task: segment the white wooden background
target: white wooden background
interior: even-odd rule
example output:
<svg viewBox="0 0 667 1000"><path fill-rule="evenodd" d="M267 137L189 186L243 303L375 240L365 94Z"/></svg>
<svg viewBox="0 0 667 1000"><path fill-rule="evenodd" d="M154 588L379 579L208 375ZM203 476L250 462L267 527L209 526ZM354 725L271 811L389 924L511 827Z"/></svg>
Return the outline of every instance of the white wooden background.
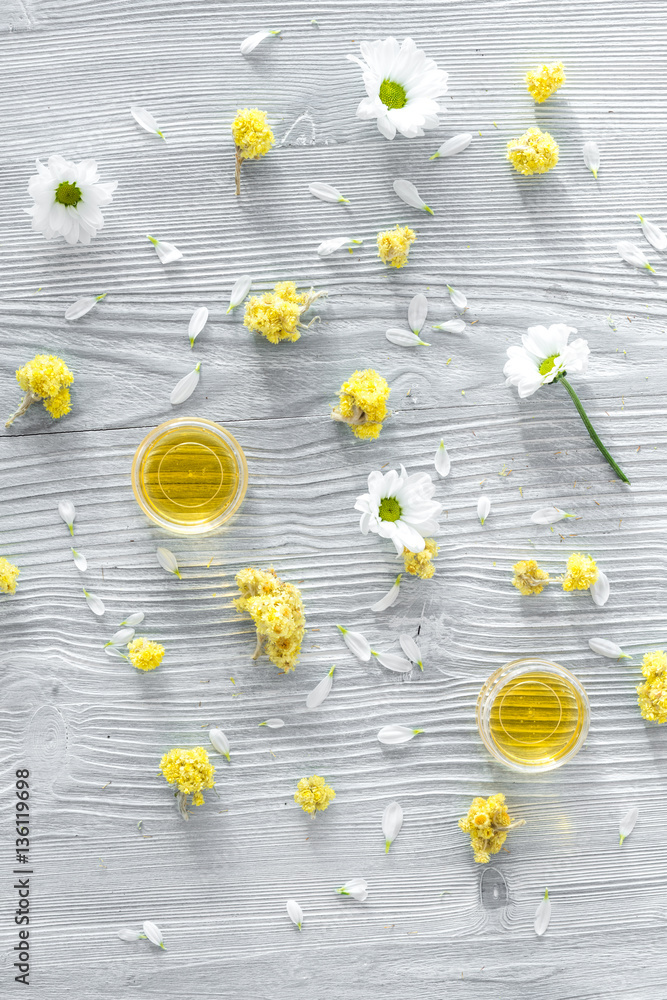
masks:
<svg viewBox="0 0 667 1000"><path fill-rule="evenodd" d="M0 401L8 414L20 398L13 371L40 350L62 355L75 373L72 414L54 423L38 406L0 438L0 551L22 567L17 596L0 600L3 680L2 977L13 996L12 786L17 765L32 771L33 854L32 995L42 1000L337 997L584 1000L664 995L666 731L642 721L634 698L642 652L665 645L666 258L644 244L634 213L665 223L665 7L658 2L519 0L299 3L198 0L5 0L2 9L2 338ZM195 358L203 361L201 386L181 410L218 420L235 433L249 458L250 488L240 513L223 533L195 540L166 535L147 522L132 498L129 464L142 435L172 413L167 396ZM491 762L475 730L474 703L485 676L509 658L540 652L575 670L591 696L592 722L587 745L570 765L542 777L519 776ZM442 435L452 456L452 474L436 488L444 507L437 575L431 583L406 579L398 604L382 616L369 611L397 571L390 545L359 535L353 504L372 468L405 462L409 471L428 470ZM344 59L359 40L412 35L451 77L441 129L421 139L388 142L353 114L363 92L359 70ZM577 326L592 348L590 373L574 382L600 433L633 482L629 489L616 480L591 443L565 392L555 387L521 403L502 380L505 351L528 325L555 321ZM36 158L53 154L98 160L103 179L120 181L103 230L89 248L44 241L29 229L26 186ZM234 572L247 565L270 566L302 588L309 630L295 675L250 660L252 627L231 608ZM272 346L224 314L231 282L245 270L264 288L285 277L330 290L321 319L296 345ZM230 735L233 762L217 761L218 792L184 825L156 768L165 749L201 742L212 723ZM534 554L556 573L571 550L591 551L612 581L608 606L556 589L526 600L509 584L514 560ZM368 365L388 377L394 414L377 443L360 443L327 416L339 385L356 368ZM488 868L477 865L456 822L474 796L499 791L526 824ZM445 283L464 289L470 304L465 335L431 334L432 347L413 352L387 344L384 329L404 322L411 295L426 291L432 323L453 317ZM386 650L420 622L426 668L403 679L347 654L333 623L360 629ZM229 123L237 106L266 107L275 125L276 148L263 162L243 168L243 197L235 198ZM102 644L128 612L146 611L145 632L168 648L162 668L146 676L104 655ZM505 143L535 122L554 133L561 150L559 167L545 177L520 178L504 160ZM391 273L375 259L374 233L400 220L420 234L406 269ZM63 497L77 504L76 545L89 557L86 586L107 603L103 620L88 611L56 504ZM561 93L538 108L521 83L527 67L561 58L569 78ZM335 803L313 823L291 801L299 777L323 773L338 791ZM115 931L148 918L163 927L168 951L119 941ZM395 176L409 176L437 214L429 219L397 201L390 186ZM636 240L655 262L656 277L630 269L614 253L617 239ZM406 824L387 857L380 829L381 811L395 797L403 805ZM362 249L320 261L314 250L321 240L344 232L368 240ZM408 747L382 748L375 733L389 721L427 730ZM550 529L529 524L533 509L552 502L581 516ZM305 696L335 661L334 693L315 714L305 711ZM428 162L446 136L473 131L473 145L455 160ZM614 638L636 658L619 664L590 654L592 635ZM127 110L133 102L151 109L167 135L166 144L138 129ZM315 179L335 184L352 200L348 207L317 203L305 189ZM109 297L80 322L66 323L63 311L77 296L105 292ZM186 257L163 269L144 233L176 242ZM365 904L335 896L333 888L357 874L372 886ZM554 917L543 940L533 935L533 914L548 884ZM284 30L244 59L238 43L262 25ZM188 317L202 303L212 314L192 353L186 335ZM158 544L175 550L184 572L181 583L157 567ZM603 163L597 184L581 160L584 140L598 141ZM618 849L618 819L633 804L642 809L635 833ZM301 935L284 914L289 896L306 912ZM480 491L494 503L484 528L474 514ZM271 714L288 722L280 732L257 728Z"/></svg>

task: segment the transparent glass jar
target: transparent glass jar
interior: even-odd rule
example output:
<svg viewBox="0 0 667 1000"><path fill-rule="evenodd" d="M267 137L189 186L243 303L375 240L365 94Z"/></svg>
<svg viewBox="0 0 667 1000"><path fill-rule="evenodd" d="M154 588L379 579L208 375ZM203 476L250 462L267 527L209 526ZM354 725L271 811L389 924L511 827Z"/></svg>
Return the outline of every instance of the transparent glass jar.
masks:
<svg viewBox="0 0 667 1000"><path fill-rule="evenodd" d="M180 417L164 422L149 433L140 444L133 459L131 475L134 494L142 510L159 526L180 534L199 534L214 530L229 520L239 507L247 491L248 471L244 453L235 438L222 426L202 418Z"/></svg>
<svg viewBox="0 0 667 1000"><path fill-rule="evenodd" d="M477 725L485 746L498 761L515 770L525 772L545 771L559 767L577 753L585 741L589 729L590 709L587 695L579 680L563 666L539 657L516 659L499 668L487 679L478 696L476 711Z"/></svg>

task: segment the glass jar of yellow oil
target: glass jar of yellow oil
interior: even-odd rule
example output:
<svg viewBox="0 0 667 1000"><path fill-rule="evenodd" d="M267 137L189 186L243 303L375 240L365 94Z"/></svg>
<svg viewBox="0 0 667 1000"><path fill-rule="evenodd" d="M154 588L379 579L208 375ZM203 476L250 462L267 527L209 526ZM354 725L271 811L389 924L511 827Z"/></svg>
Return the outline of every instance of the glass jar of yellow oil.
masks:
<svg viewBox="0 0 667 1000"><path fill-rule="evenodd" d="M590 718L589 702L583 686L571 672L560 665L541 658L526 658L512 661L495 671L487 680L478 697L476 714L479 731L485 746L496 759L511 768L521 771L549 770L560 766L576 754L586 740Z"/></svg>
<svg viewBox="0 0 667 1000"><path fill-rule="evenodd" d="M132 484L135 496L141 508L155 523L172 531L184 534L197 534L213 530L229 519L239 507L247 490L248 476L246 460L240 445L228 431L214 422L201 418L182 417L170 420L158 426L146 436L137 449L132 466Z"/></svg>

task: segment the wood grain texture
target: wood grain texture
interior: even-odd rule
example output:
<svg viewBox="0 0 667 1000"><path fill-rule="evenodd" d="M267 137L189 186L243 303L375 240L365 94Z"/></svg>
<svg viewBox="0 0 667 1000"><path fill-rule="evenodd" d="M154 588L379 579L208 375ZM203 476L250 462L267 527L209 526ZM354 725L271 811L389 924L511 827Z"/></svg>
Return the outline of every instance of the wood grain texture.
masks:
<svg viewBox="0 0 667 1000"><path fill-rule="evenodd" d="M0 551L22 567L17 597L2 599L2 894L0 974L13 996L12 789L15 767L31 768L34 884L32 992L39 1000L216 997L272 1000L295 997L535 1000L643 1000L664 990L666 733L640 719L635 696L641 654L665 643L666 259L643 243L634 212L664 225L664 7L653 2L502 0L312 4L186 0L11 0L0 13L4 159L0 230L0 402L8 414L19 401L13 370L39 350L61 354L75 373L72 414L55 423L37 406L0 438ZM193 540L168 535L146 522L129 485L132 454L146 431L170 415L169 391L201 359L201 385L181 410L220 421L238 438L248 457L251 487L238 516L217 535ZM534 778L493 764L476 733L474 711L478 690L493 669L512 658L539 652L567 665L581 678L593 706L590 736L578 757L560 770ZM398 603L382 616L368 611L398 572L394 555L375 536L361 537L353 505L371 469L386 466L431 471L436 444L445 436L453 467L435 494L444 504L437 575L431 583L405 579ZM353 114L362 93L359 71L344 59L362 38L413 36L451 75L442 127L420 140L387 142ZM558 321L576 326L592 347L590 371L575 384L601 436L633 481L629 489L612 477L559 386L520 402L503 384L504 353L528 324ZM120 181L105 227L89 248L47 243L29 230L26 187L34 157L96 157L105 180ZM283 678L269 664L251 662L252 628L232 607L235 573L246 565L270 566L302 588L309 627L296 675ZM284 277L329 290L317 323L294 345L271 346L225 314L231 282L247 270L261 289ZM229 734L233 760L216 759L218 792L184 825L156 768L166 748L203 742L212 724ZM591 551L611 580L611 600L598 610L587 595L550 592L525 600L510 584L512 562L531 555L557 574L572 550ZM328 417L338 386L355 368L377 367L391 384L393 413L377 443L362 443ZM456 822L473 796L497 791L526 822L490 867L476 866ZM411 353L386 343L384 330L404 323L412 294L427 292L430 324L453 317L446 282L468 294L467 332L457 336L428 330L431 347ZM278 144L264 162L244 166L242 198L235 199L229 120L246 103L269 110ZM335 622L364 631L376 648L397 650L397 634L420 627L425 669L403 678L355 660L340 641ZM138 607L147 614L143 631L168 648L161 669L146 676L106 656L101 647L123 618ZM554 133L562 148L558 169L541 179L513 176L503 158L505 143L535 121ZM389 274L375 257L375 232L398 220L419 230L408 268ZM520 82L527 67L556 57L565 61L569 81L560 94L536 108ZM310 772L324 773L338 793L332 808L312 823L292 802L296 781ZM168 951L119 941L115 931L148 918L163 927ZM412 178L437 214L427 220L392 195L395 176ZM69 535L55 508L64 496L77 504L75 544L89 559L84 578L71 563ZM383 851L380 814L393 797L403 805L406 823L388 856ZM658 274L638 273L618 259L613 245L623 237L644 246ZM390 721L426 729L407 747L381 747L375 733ZM340 232L365 238L363 248L320 261L315 246ZM618 664L592 655L587 640L596 634L617 640L635 659ZM149 107L168 135L166 144L139 130L126 110L132 102ZM473 131L470 149L446 163L427 159L447 135ZM306 190L314 179L334 183L353 201L346 207L317 203ZM304 698L335 661L334 692L318 711L307 712ZM530 513L549 502L580 517L548 528L530 524ZM74 297L110 292L88 316L68 324L62 314ZM186 257L163 269L144 233L176 242ZM536 939L531 921L546 884L554 914L546 937ZM364 905L332 893L351 876L366 877L372 892ZM284 31L244 59L239 41L264 24ZM580 147L593 137L603 151L599 182L584 168ZM189 315L205 303L210 320L190 352L186 334ZM184 579L167 576L154 559L160 543L177 553ZM633 804L641 807L637 829L619 850L617 821ZM307 915L301 935L284 914L286 898L297 897ZM82 580L107 606L102 620L91 615L81 594ZM482 491L494 504L483 528L474 513ZM270 715L286 719L281 730L257 728Z"/></svg>

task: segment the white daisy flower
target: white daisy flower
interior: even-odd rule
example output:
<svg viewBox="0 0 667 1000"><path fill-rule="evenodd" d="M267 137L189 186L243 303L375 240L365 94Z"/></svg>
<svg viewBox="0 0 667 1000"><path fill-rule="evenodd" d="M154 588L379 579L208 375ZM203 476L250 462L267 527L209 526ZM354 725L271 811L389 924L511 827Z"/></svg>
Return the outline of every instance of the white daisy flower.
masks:
<svg viewBox="0 0 667 1000"><path fill-rule="evenodd" d="M425 546L424 538L435 534L439 531L438 518L444 506L432 499L436 487L428 474L423 471L409 476L401 464L400 474L393 469L383 475L380 471L372 471L368 478L368 493L356 498L355 509L361 511L360 528L364 535L371 531L392 540L399 556L406 547L410 552L422 552Z"/></svg>
<svg viewBox="0 0 667 1000"><path fill-rule="evenodd" d="M568 344L569 335L578 331L563 324L555 324L547 328L543 326L530 327L522 337L522 347L514 346L507 349L508 360L505 365L503 371L506 377L506 385L516 385L520 399L531 395L544 384L551 383L560 373L571 372L583 373L587 369L589 350L587 342L579 338Z"/></svg>
<svg viewBox="0 0 667 1000"><path fill-rule="evenodd" d="M391 140L399 132L408 138L424 135L425 131L439 126L438 114L443 111L436 100L446 93L448 74L438 69L436 63L419 50L413 40L407 37L401 45L393 38L371 42L362 42L360 48L362 60L355 56L346 57L361 66L367 95L358 106L357 116L364 120L377 119L377 126L382 135Z"/></svg>
<svg viewBox="0 0 667 1000"><path fill-rule="evenodd" d="M78 163L65 160L61 155L49 156L46 166L36 159L38 173L29 179L28 192L36 203L26 211L32 218L32 229L43 234L48 239L54 239L61 235L70 244L82 243L89 244L91 239L104 224L101 208L111 203L118 182L112 182L100 184L96 161L92 159L83 160Z"/></svg>

